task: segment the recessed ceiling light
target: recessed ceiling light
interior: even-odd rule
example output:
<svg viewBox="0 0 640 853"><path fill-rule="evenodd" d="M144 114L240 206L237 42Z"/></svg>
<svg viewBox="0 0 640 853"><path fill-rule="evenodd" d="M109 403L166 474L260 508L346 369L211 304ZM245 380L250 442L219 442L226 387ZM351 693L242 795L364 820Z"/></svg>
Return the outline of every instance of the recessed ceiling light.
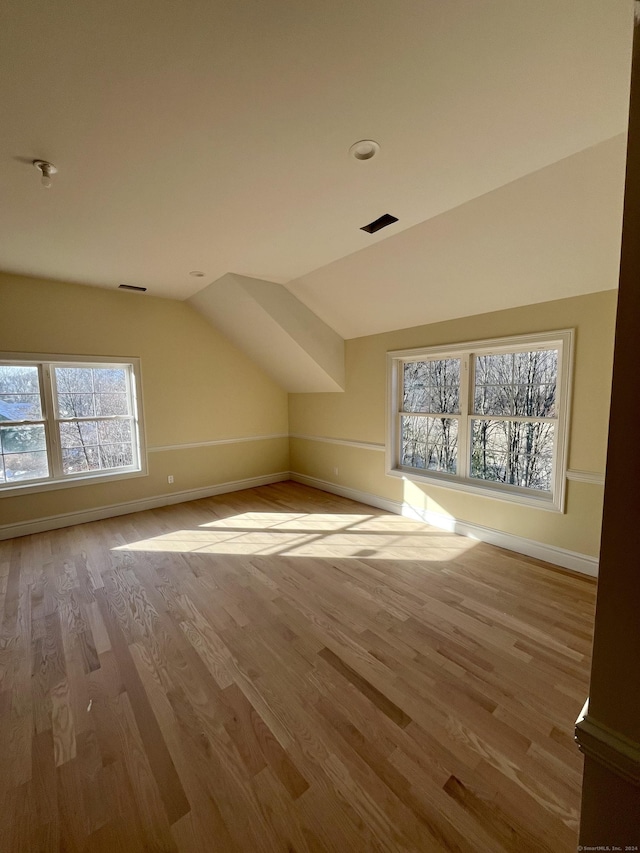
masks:
<svg viewBox="0 0 640 853"><path fill-rule="evenodd" d="M380 151L380 145L373 140L360 140L352 145L349 150L349 152L355 159L363 161L368 160L375 156Z"/></svg>
<svg viewBox="0 0 640 853"><path fill-rule="evenodd" d="M197 270L189 271L189 275L193 277L204 277L205 273L201 271Z"/></svg>

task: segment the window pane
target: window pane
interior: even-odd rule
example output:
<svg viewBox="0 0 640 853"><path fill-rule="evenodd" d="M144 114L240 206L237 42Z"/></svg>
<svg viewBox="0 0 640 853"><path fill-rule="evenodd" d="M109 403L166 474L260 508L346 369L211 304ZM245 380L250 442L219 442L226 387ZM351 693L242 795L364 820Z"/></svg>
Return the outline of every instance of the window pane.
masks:
<svg viewBox="0 0 640 853"><path fill-rule="evenodd" d="M534 384L532 385L555 383L557 375L558 350L539 350L514 354L514 383L519 384Z"/></svg>
<svg viewBox="0 0 640 853"><path fill-rule="evenodd" d="M428 411L432 413L459 413L459 386L447 383L429 388L429 407Z"/></svg>
<svg viewBox="0 0 640 853"><path fill-rule="evenodd" d="M130 414L128 406L128 399L126 394L99 394L95 396L95 414L101 416L107 416L126 415Z"/></svg>
<svg viewBox="0 0 640 853"><path fill-rule="evenodd" d="M403 369L403 402L402 407L404 411L416 412L427 411L429 406L430 366L429 362L409 362L404 364Z"/></svg>
<svg viewBox="0 0 640 853"><path fill-rule="evenodd" d="M507 415L511 414L511 391L509 387L493 385L484 385L480 386L476 385L474 396L474 414L502 415Z"/></svg>
<svg viewBox="0 0 640 853"><path fill-rule="evenodd" d="M59 393L58 398L58 415L62 418L89 417L95 416L94 398L93 394Z"/></svg>
<svg viewBox="0 0 640 853"><path fill-rule="evenodd" d="M513 354L502 354L500 355L488 355L475 357L475 369L476 385L507 385L512 383L513 379Z"/></svg>
<svg viewBox="0 0 640 853"><path fill-rule="evenodd" d="M416 418L404 415L401 419L402 435L401 464L409 467L422 468L427 468L427 452L429 428L432 419L426 418Z"/></svg>
<svg viewBox="0 0 640 853"><path fill-rule="evenodd" d="M13 420L42 420L38 371L37 367L13 365L0 365L0 421Z"/></svg>
<svg viewBox="0 0 640 853"><path fill-rule="evenodd" d="M534 489L550 491L551 487L553 450L555 427L553 423L512 422L512 461L513 481L516 485Z"/></svg>
<svg viewBox="0 0 640 853"><path fill-rule="evenodd" d="M59 393L71 393L75 394L90 393L94 391L92 372L91 368L81 367L55 367L54 369L57 388Z"/></svg>
<svg viewBox="0 0 640 853"><path fill-rule="evenodd" d="M103 468L117 468L131 466L133 462L132 448L130 444L107 444L100 446L100 452L101 464Z"/></svg>
<svg viewBox="0 0 640 853"><path fill-rule="evenodd" d="M27 426L0 427L0 440L1 448L3 453L26 453L34 451L46 450L46 443L44 426L40 425Z"/></svg>
<svg viewBox="0 0 640 853"><path fill-rule="evenodd" d="M96 393L127 393L126 372L125 368L117 368L105 367L103 368L93 368L93 372L94 388Z"/></svg>
<svg viewBox="0 0 640 853"><path fill-rule="evenodd" d="M0 394L0 421L11 421L42 420L42 412L40 398L40 394Z"/></svg>
<svg viewBox="0 0 640 853"><path fill-rule="evenodd" d="M99 444L112 443L131 443L132 439L132 435L131 422L127 420L115 420L111 421L101 421L97 423L99 440Z"/></svg>
<svg viewBox="0 0 640 853"><path fill-rule="evenodd" d="M39 394L38 368L34 366L8 365L0 365L0 392L5 393L32 393Z"/></svg>
<svg viewBox="0 0 640 853"><path fill-rule="evenodd" d="M495 421L487 420L473 420L472 425L472 447L471 476L495 482L499 482L534 489L549 491L551 487L553 449L555 424L550 422Z"/></svg>
<svg viewBox="0 0 640 853"><path fill-rule="evenodd" d="M443 359L430 361L405 363L403 371L403 411L414 412L447 413L456 414L459 410L460 359Z"/></svg>
<svg viewBox="0 0 640 853"><path fill-rule="evenodd" d="M514 414L530 417L555 417L556 413L555 403L556 399L556 385L555 383L544 385L514 385Z"/></svg>
<svg viewBox="0 0 640 853"><path fill-rule="evenodd" d="M458 423L456 419L448 418L434 418L406 416L402 420L402 431L401 464L410 467L455 473L457 465L457 453Z"/></svg>
<svg viewBox="0 0 640 853"><path fill-rule="evenodd" d="M72 422L60 423L59 426L61 445L64 448L79 447L98 444L98 434L97 423L94 421L82 421L80 422Z"/></svg>
<svg viewBox="0 0 640 853"><path fill-rule="evenodd" d="M472 443L471 476L497 482L508 482L509 421L473 420L472 425Z"/></svg>
<svg viewBox="0 0 640 853"><path fill-rule="evenodd" d="M432 399L434 403L433 412L457 413L459 409L460 363L460 359L443 359L431 362L432 380Z"/></svg>
<svg viewBox="0 0 640 853"><path fill-rule="evenodd" d="M3 456L4 466L4 474L6 482L14 482L45 478L49 476L49 470L48 466L47 455L45 451L37 451L15 454L7 454Z"/></svg>
<svg viewBox="0 0 640 853"><path fill-rule="evenodd" d="M99 470L101 467L100 463L99 448L95 446L85 446L80 447L68 448L62 450L63 462L63 470L64 474L71 474L94 470Z"/></svg>

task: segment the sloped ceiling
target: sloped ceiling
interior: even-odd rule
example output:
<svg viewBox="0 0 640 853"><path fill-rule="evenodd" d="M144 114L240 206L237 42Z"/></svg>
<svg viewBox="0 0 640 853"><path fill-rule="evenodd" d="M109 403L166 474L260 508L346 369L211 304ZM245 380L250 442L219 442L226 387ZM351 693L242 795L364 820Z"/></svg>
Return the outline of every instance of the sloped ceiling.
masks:
<svg viewBox="0 0 640 853"><path fill-rule="evenodd" d="M345 390L344 340L308 308L280 284L231 274L227 275L190 297L189 303L238 346L246 352L288 392L324 392Z"/></svg>
<svg viewBox="0 0 640 853"><path fill-rule="evenodd" d="M119 282L145 286L155 295L184 300L229 273L281 283L344 337L616 285L633 6L631 0L540 0L536 3L466 0L298 0L186 0L183 4L161 0L5 0L0 25L0 269L114 288ZM362 138L376 138L382 149L375 159L361 163L348 156L349 145ZM47 158L60 169L52 190L43 190L30 161ZM400 222L373 236L358 229L387 211Z"/></svg>
<svg viewBox="0 0 640 853"><path fill-rule="evenodd" d="M626 138L623 134L554 164L417 225L370 248L352 254L290 283L290 290L344 337L349 338L417 325L432 322L609 289L617 287L622 223Z"/></svg>

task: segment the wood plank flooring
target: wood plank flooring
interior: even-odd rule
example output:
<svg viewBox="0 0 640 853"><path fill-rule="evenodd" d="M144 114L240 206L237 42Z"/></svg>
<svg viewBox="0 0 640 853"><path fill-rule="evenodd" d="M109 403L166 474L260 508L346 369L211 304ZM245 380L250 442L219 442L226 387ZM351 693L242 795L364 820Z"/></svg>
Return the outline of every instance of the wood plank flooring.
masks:
<svg viewBox="0 0 640 853"><path fill-rule="evenodd" d="M0 543L0 850L10 853L57 851L173 851L227 853L388 853L392 851L572 852L576 850L582 759L572 739L573 724L587 694L595 583L535 561L293 483L284 483Z"/></svg>

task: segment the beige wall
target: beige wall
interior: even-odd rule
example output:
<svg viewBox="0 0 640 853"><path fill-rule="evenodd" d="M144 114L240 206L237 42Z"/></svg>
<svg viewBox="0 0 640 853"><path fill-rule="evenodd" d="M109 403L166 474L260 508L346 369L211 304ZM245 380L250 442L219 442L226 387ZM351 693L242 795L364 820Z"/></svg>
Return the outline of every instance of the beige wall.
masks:
<svg viewBox="0 0 640 853"><path fill-rule="evenodd" d="M149 467L149 476L111 482L0 498L0 526L229 482L289 470L287 437L239 443L188 448L181 445L255 436L287 435L287 394L214 329L186 303L78 285L0 274L0 351L140 357ZM168 473L176 478L172 487L167 484Z"/></svg>
<svg viewBox="0 0 640 853"><path fill-rule="evenodd" d="M346 342L346 389L345 393L295 394L288 396L242 353L216 331L187 304L142 295L0 274L0 350L91 355L140 356L149 469L147 477L0 498L0 526L135 501L291 470L296 473L451 516L457 519L590 556L598 555L603 488L599 484L569 481L564 515L386 476L383 452L298 438L266 438L256 441L188 448L183 445L286 433L385 444L386 351L571 327L577 329L569 459L570 470L604 473L616 295L615 290L354 339ZM167 484L168 473L175 476L173 487Z"/></svg>
<svg viewBox="0 0 640 853"><path fill-rule="evenodd" d="M436 345L575 327L576 337L568 469L603 475L605 464L616 301L616 290L522 307L346 341L346 392L342 394L294 394L289 397L289 427L292 434L383 444L385 440L386 354L389 350ZM301 438L290 438L291 471L397 501L407 501L417 507L450 515L454 518L589 556L598 555L603 489L599 483L569 481L565 514L511 504L505 501L462 493L454 490L424 484L418 485L385 475L384 453L375 450L330 444Z"/></svg>

